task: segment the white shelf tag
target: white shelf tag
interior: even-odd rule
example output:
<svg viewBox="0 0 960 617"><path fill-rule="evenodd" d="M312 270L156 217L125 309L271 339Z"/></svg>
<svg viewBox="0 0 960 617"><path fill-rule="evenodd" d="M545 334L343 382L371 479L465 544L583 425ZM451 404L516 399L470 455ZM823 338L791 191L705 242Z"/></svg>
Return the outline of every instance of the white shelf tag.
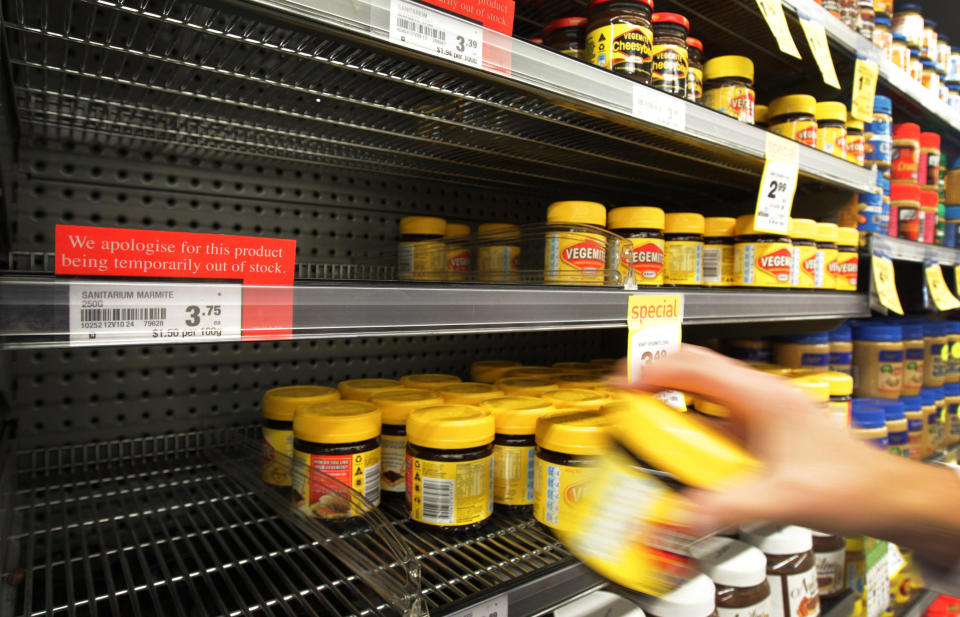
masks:
<svg viewBox="0 0 960 617"><path fill-rule="evenodd" d="M71 345L100 344L115 342L152 340L157 343L186 341L195 342L239 339L241 335L242 285L198 285L139 283L71 283L69 287L69 324Z"/></svg>
<svg viewBox="0 0 960 617"><path fill-rule="evenodd" d="M759 231L787 234L789 230L790 216L798 179L798 162L799 154L798 143L768 132L766 136L766 158L757 199L756 208L755 229Z"/></svg>
<svg viewBox="0 0 960 617"><path fill-rule="evenodd" d="M681 132L686 131L685 116L686 109L684 100L641 84L633 84L633 116L650 123Z"/></svg>
<svg viewBox="0 0 960 617"><path fill-rule="evenodd" d="M409 0L390 0L390 13L389 38L394 43L441 58L480 68L482 64L483 54L483 28Z"/></svg>

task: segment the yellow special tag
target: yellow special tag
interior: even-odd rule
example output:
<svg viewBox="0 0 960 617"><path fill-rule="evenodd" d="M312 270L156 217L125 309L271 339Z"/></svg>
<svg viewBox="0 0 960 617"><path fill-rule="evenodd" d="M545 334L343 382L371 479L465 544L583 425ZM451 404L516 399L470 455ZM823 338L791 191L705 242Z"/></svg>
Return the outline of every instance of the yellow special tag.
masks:
<svg viewBox="0 0 960 617"><path fill-rule="evenodd" d="M792 205L797 185L798 173L799 146L795 141L767 132L765 144L765 163L758 193L755 214L755 230L788 235Z"/></svg>
<svg viewBox="0 0 960 617"><path fill-rule="evenodd" d="M904 314L896 286L894 267L893 262L889 258L877 255L873 255L871 261L871 268L873 272L873 278L878 297L881 305L894 312L901 315Z"/></svg>
<svg viewBox="0 0 960 617"><path fill-rule="evenodd" d="M850 113L854 118L867 122L872 121L875 95L879 71L878 65L874 62L863 58L857 58L855 65L852 102Z"/></svg>
<svg viewBox="0 0 960 617"><path fill-rule="evenodd" d="M681 324L683 316L683 295L632 295L628 302L628 348L627 352L628 370L628 379L632 381L640 377L643 366L651 361L659 359L679 350L681 338Z"/></svg>
<svg viewBox="0 0 960 617"><path fill-rule="evenodd" d="M790 32L783 9L781 0L757 0L757 4L762 14L777 42L779 48L782 52L799 59L801 56Z"/></svg>
<svg viewBox="0 0 960 617"><path fill-rule="evenodd" d="M824 83L837 89L841 88L829 47L823 24L809 17L801 15L800 22L810 49L821 72Z"/></svg>
<svg viewBox="0 0 960 617"><path fill-rule="evenodd" d="M925 275L930 295L938 310L943 311L948 311L960 308L960 301L952 293L945 282L940 264L933 264L925 267Z"/></svg>

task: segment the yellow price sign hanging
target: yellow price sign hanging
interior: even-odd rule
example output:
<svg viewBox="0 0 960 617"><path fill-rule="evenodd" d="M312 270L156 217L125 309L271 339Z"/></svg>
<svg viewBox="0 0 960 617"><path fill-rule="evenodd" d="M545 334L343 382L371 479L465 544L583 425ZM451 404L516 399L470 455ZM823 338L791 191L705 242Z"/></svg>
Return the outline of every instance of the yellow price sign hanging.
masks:
<svg viewBox="0 0 960 617"><path fill-rule="evenodd" d="M683 311L683 295L634 295L629 298L627 319L628 327L628 347L627 352L628 380L632 382L639 378L645 365L679 350L681 344ZM677 396L667 391L660 396L666 404L682 410L686 410L682 395Z"/></svg>
<svg viewBox="0 0 960 617"><path fill-rule="evenodd" d="M801 56L795 42L792 37L789 27L787 23L781 0L756 0L761 13L777 42L780 51L801 60Z"/></svg>
<svg viewBox="0 0 960 617"><path fill-rule="evenodd" d="M892 260L886 257L879 255L873 255L871 259L871 268L873 275L874 285L881 305L899 315L903 315L904 313L896 286L894 266Z"/></svg>
<svg viewBox="0 0 960 617"><path fill-rule="evenodd" d="M823 24L808 15L800 14L800 22L809 47L820 70L824 83L837 89L841 88L834 64Z"/></svg>
<svg viewBox="0 0 960 617"><path fill-rule="evenodd" d="M855 64L854 79L850 114L855 118L867 122L872 121L873 115L874 101L879 73L879 68L876 62L865 58L858 57Z"/></svg>
<svg viewBox="0 0 960 617"><path fill-rule="evenodd" d="M925 276L929 292L934 304L939 311L945 311L954 310L960 307L960 301L953 294L948 287L944 279L941 267L938 263L933 263L925 266Z"/></svg>

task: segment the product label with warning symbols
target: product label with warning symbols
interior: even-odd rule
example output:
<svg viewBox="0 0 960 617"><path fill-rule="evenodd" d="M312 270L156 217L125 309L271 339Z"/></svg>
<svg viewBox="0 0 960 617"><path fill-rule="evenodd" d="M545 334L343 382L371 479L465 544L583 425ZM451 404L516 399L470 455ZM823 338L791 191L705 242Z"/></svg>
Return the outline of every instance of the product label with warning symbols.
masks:
<svg viewBox="0 0 960 617"><path fill-rule="evenodd" d="M588 61L595 65L615 71L649 77L652 52L653 31L647 26L624 23L617 23L593 29L587 35L585 44Z"/></svg>

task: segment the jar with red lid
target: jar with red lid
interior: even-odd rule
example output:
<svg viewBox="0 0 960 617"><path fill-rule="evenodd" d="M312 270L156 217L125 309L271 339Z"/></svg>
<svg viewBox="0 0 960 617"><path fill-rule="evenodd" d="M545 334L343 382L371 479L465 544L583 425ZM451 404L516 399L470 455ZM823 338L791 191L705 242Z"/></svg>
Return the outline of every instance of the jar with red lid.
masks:
<svg viewBox="0 0 960 617"><path fill-rule="evenodd" d="M914 240L919 240L919 219L921 192L920 187L915 184L891 184L891 212L896 208L898 220L898 237Z"/></svg>
<svg viewBox="0 0 960 617"><path fill-rule="evenodd" d="M582 60L586 59L585 41L587 22L586 17L568 17L551 21L543 28L542 37L545 46L565 54Z"/></svg>
<svg viewBox="0 0 960 617"><path fill-rule="evenodd" d="M685 98L692 102L699 103L703 95L703 44L699 39L692 37L687 37L686 42L688 50L688 67L685 91Z"/></svg>
<svg viewBox="0 0 960 617"><path fill-rule="evenodd" d="M645 84L650 83L650 71L653 42L653 33L650 20L653 9L653 0L591 0L588 6L588 19L586 39L586 57L588 62L595 65L629 77Z"/></svg>
<svg viewBox="0 0 960 617"><path fill-rule="evenodd" d="M902 183L919 184L920 126L914 123L894 124L893 139L893 147L891 171L891 182L895 184Z"/></svg>
<svg viewBox="0 0 960 617"><path fill-rule="evenodd" d="M688 68L688 49L686 40L689 29L689 20L681 14L668 12L659 12L652 15L653 35L653 46L651 56L651 86L655 88L676 96L685 97Z"/></svg>
<svg viewBox="0 0 960 617"><path fill-rule="evenodd" d="M939 196L936 191L926 190L921 190L920 195L920 212L918 230L918 239L923 242L933 244L938 220L938 210Z"/></svg>
<svg viewBox="0 0 960 617"><path fill-rule="evenodd" d="M941 139L940 134L929 132L922 132L919 137L920 153L918 161L918 181L925 190L936 191L939 186L940 171Z"/></svg>

